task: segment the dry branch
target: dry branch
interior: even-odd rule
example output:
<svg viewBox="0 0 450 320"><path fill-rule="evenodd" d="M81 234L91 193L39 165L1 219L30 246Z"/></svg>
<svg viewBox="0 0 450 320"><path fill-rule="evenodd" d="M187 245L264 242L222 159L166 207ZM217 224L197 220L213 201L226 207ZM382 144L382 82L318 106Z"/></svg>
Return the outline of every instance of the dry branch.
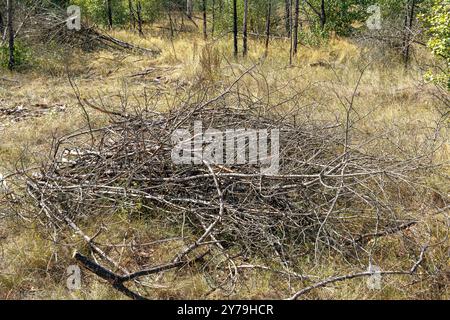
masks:
<svg viewBox="0 0 450 320"><path fill-rule="evenodd" d="M336 276L325 279L318 282L313 285L306 287L297 292L288 299L291 300L296 300L301 296L315 289L326 286L330 284L343 281L357 278L374 276L375 272L371 271L366 271L340 276ZM419 258L415 263L410 270L406 271L380 271L375 273L381 276L386 275L412 275L416 273L417 269L422 263L424 259L424 254L428 247L428 244L422 248Z"/></svg>

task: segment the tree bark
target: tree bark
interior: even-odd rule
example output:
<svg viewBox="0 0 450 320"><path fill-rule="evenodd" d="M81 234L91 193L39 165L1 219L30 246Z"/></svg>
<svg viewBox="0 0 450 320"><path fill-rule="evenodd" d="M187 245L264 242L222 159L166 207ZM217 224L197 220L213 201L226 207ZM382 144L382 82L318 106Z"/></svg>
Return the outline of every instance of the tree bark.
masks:
<svg viewBox="0 0 450 320"><path fill-rule="evenodd" d="M293 23L292 8L293 0L289 0L290 12L289 21L290 33L289 31L290 37L290 57L289 64L292 65L293 59Z"/></svg>
<svg viewBox="0 0 450 320"><path fill-rule="evenodd" d="M7 0L7 9L8 21L9 41L9 59L8 66L9 70L13 70L15 66L14 45L14 35L13 20L14 4L14 0Z"/></svg>
<svg viewBox="0 0 450 320"><path fill-rule="evenodd" d="M212 0L212 21L211 32L211 36L214 37L215 27L216 14L215 7L215 0Z"/></svg>
<svg viewBox="0 0 450 320"><path fill-rule="evenodd" d="M137 3L137 13L138 27L138 31L141 36L144 36L142 25L142 5L140 0Z"/></svg>
<svg viewBox="0 0 450 320"><path fill-rule="evenodd" d="M238 26L237 7L237 0L233 0L233 28L234 46L234 56L237 57L238 55Z"/></svg>
<svg viewBox="0 0 450 320"><path fill-rule="evenodd" d="M203 34L204 40L207 40L207 6L207 0L202 0L202 4L203 18Z"/></svg>
<svg viewBox="0 0 450 320"><path fill-rule="evenodd" d="M320 13L321 28L324 29L325 27L326 21L327 19L325 5L325 0L322 0L321 3L321 15Z"/></svg>
<svg viewBox="0 0 450 320"><path fill-rule="evenodd" d="M288 37L292 36L291 35L291 24L290 20L291 14L291 1L289 0L285 0L285 26Z"/></svg>
<svg viewBox="0 0 450 320"><path fill-rule="evenodd" d="M112 10L111 1L111 0L107 0L106 2L107 6L108 25L111 30L113 26Z"/></svg>
<svg viewBox="0 0 450 320"><path fill-rule="evenodd" d="M293 37L293 54L296 55L298 50L298 41L299 21L299 8L300 10L299 4L299 0L295 0L295 13L294 18Z"/></svg>
<svg viewBox="0 0 450 320"><path fill-rule="evenodd" d="M411 0L410 3L407 3L406 13L405 24L405 28L404 33L405 31L404 44L404 60L405 68L407 68L409 64L410 56L410 38L413 26L414 16L415 10L416 0Z"/></svg>
<svg viewBox="0 0 450 320"><path fill-rule="evenodd" d="M266 22L266 31L265 50L265 55L267 58L268 53L270 37L270 32L271 18L272 4L272 0L269 0L268 4Z"/></svg>
<svg viewBox="0 0 450 320"><path fill-rule="evenodd" d="M313 10L315 14L319 17L320 23L322 30L326 27L325 26L327 19L325 4L325 0L321 0L321 6L320 10L319 10L312 5L308 0L305 0L306 4Z"/></svg>
<svg viewBox="0 0 450 320"><path fill-rule="evenodd" d="M243 55L244 57L247 56L248 52L248 11L249 9L248 4L248 0L244 0L244 8L243 27Z"/></svg>
<svg viewBox="0 0 450 320"><path fill-rule="evenodd" d="M130 28L131 29L135 29L136 27L136 23L134 13L133 4L132 0L128 0L129 10Z"/></svg>
<svg viewBox="0 0 450 320"><path fill-rule="evenodd" d="M173 42L174 32L174 28L173 24L174 25L171 14L170 10L171 9L167 10L167 14L169 19L170 32L171 40L172 46L173 44L172 40Z"/></svg>
<svg viewBox="0 0 450 320"><path fill-rule="evenodd" d="M4 29L5 31L3 16L1 10L0 13L0 37L1 39L4 33Z"/></svg>

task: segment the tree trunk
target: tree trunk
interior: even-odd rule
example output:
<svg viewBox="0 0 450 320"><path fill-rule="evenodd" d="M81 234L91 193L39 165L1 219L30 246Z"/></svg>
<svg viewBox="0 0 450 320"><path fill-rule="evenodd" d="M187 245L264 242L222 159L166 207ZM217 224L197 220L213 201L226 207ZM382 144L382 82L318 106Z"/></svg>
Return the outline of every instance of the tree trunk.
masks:
<svg viewBox="0 0 450 320"><path fill-rule="evenodd" d="M107 6L108 25L111 30L113 26L112 10L111 1L111 0L107 0L106 2Z"/></svg>
<svg viewBox="0 0 450 320"><path fill-rule="evenodd" d="M1 39L4 33L4 29L5 31L3 16L1 10L0 13L0 37Z"/></svg>
<svg viewBox="0 0 450 320"><path fill-rule="evenodd" d="M168 14L170 30L171 42L173 44L174 30L173 24L174 25L171 14L170 10L171 9L167 10L167 14Z"/></svg>
<svg viewBox="0 0 450 320"><path fill-rule="evenodd" d="M138 27L138 31L141 36L144 36L142 25L142 5L140 0L137 3L137 13Z"/></svg>
<svg viewBox="0 0 450 320"><path fill-rule="evenodd" d="M410 52L410 38L413 26L414 17L416 0L411 0L410 4L408 3L407 3L405 24L404 51L404 60L405 68L407 68L409 64Z"/></svg>
<svg viewBox="0 0 450 320"><path fill-rule="evenodd" d="M315 14L319 17L320 23L322 30L326 27L325 26L327 19L325 4L325 0L321 0L321 7L319 11L312 3L307 0L305 0L305 3L312 9ZM306 13L307 15L307 10Z"/></svg>
<svg viewBox="0 0 450 320"><path fill-rule="evenodd" d="M290 0L285 0L285 26L288 37L292 36L291 35L291 25L290 21L291 13L291 4Z"/></svg>
<svg viewBox="0 0 450 320"><path fill-rule="evenodd" d="M321 28L323 29L325 28L326 20L327 20L325 6L325 0L322 0L321 3L320 20L321 24Z"/></svg>
<svg viewBox="0 0 450 320"><path fill-rule="evenodd" d="M207 39L207 0L202 0L202 4L203 18L203 35L205 42Z"/></svg>
<svg viewBox="0 0 450 320"><path fill-rule="evenodd" d="M211 34L212 38L214 36L215 28L216 13L215 8L215 0L212 0L212 21Z"/></svg>
<svg viewBox="0 0 450 320"><path fill-rule="evenodd" d="M9 61L8 66L9 70L13 69L15 65L14 46L14 37L13 18L14 4L14 0L7 0L7 8L8 22L9 40Z"/></svg>
<svg viewBox="0 0 450 320"><path fill-rule="evenodd" d="M289 0L289 5L291 9L290 12L289 20L290 32L289 31L290 37L290 57L289 64L292 65L293 59L293 23L292 8L293 0Z"/></svg>
<svg viewBox="0 0 450 320"><path fill-rule="evenodd" d="M234 45L234 56L237 57L238 55L238 29L237 4L237 0L233 0L233 27Z"/></svg>
<svg viewBox="0 0 450 320"><path fill-rule="evenodd" d="M248 0L244 0L244 8L243 27L243 55L244 57L247 56L248 50L248 9L249 11L248 4Z"/></svg>
<svg viewBox="0 0 450 320"><path fill-rule="evenodd" d="M192 18L193 8L193 0L187 0L186 3L186 13L189 18Z"/></svg>
<svg viewBox="0 0 450 320"><path fill-rule="evenodd" d="M272 0L269 0L268 5L266 21L266 31L265 50L265 55L267 58L268 53L270 37L270 32L271 18L272 4Z"/></svg>
<svg viewBox="0 0 450 320"><path fill-rule="evenodd" d="M298 50L298 40L299 22L299 0L295 0L295 13L294 18L293 37L293 54L296 55Z"/></svg>
<svg viewBox="0 0 450 320"><path fill-rule="evenodd" d="M135 29L136 27L136 23L134 13L133 5L132 0L128 0L129 10L130 28L131 29Z"/></svg>

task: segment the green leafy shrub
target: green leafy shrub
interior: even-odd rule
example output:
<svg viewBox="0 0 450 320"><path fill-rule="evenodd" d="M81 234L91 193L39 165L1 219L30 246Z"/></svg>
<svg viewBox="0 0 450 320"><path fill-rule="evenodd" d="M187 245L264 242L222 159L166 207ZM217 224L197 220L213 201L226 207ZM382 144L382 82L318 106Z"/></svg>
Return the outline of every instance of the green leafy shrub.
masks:
<svg viewBox="0 0 450 320"><path fill-rule="evenodd" d="M105 1L103 0L71 0L70 3L76 5L80 6L81 10L81 14L83 18L86 17L93 21L95 23L105 26L108 24L108 19ZM128 19L129 15L127 2L120 0L112 0L111 3L113 23L115 25L123 25L129 21Z"/></svg>
<svg viewBox="0 0 450 320"><path fill-rule="evenodd" d="M429 71L427 75L428 80L444 86L450 91L450 0L430 0L431 3L426 3L428 10L423 14L420 17L427 28L427 33L429 37L427 45L432 51L434 55L444 60L445 64L444 68L438 72L433 73Z"/></svg>
<svg viewBox="0 0 450 320"><path fill-rule="evenodd" d="M18 41L16 41L14 48L15 68L23 67L29 64L31 60L31 52L29 48L22 43ZM0 46L0 68L8 68L9 60L9 49L8 45Z"/></svg>

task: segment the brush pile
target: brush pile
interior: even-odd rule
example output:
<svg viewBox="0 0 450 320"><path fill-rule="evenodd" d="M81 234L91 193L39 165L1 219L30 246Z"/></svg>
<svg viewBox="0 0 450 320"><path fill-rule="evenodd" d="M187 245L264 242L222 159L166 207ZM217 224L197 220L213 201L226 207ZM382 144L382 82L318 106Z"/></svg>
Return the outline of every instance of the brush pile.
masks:
<svg viewBox="0 0 450 320"><path fill-rule="evenodd" d="M117 50L126 50L153 56L160 54L159 48L143 48L113 37L107 34L85 19L81 13L79 18L75 13L68 12L67 8L42 0L33 1L33 5L27 5L19 6L17 10L20 23L20 26L17 32L23 35L26 39L45 44L57 45L72 48L80 48L84 50L92 50L100 48L109 48ZM80 20L80 28L69 27L74 21L75 17Z"/></svg>
<svg viewBox="0 0 450 320"><path fill-rule="evenodd" d="M408 186L407 175L418 167L418 163L368 154L348 144L349 132L337 124L314 123L307 121L298 124L289 117L253 106L239 109L226 106L224 97L196 105L187 106L164 113L146 110L131 115L108 111L112 122L106 127L78 132L55 141L52 152L53 158L41 171L28 179L28 192L35 200L45 221L61 226L66 222L97 215L111 215L120 210L139 211L145 215L164 215L168 220L193 229L195 234L208 233L202 240L211 240L223 248L239 246L245 254L268 256L276 255L285 263L309 252L319 253L324 249L344 251L364 240L362 234L382 232L408 222L396 216L399 209L412 210L413 204L402 204L401 198ZM279 129L279 170L275 172L265 171L266 165L261 162L249 161L250 139L245 139L246 147L233 154L234 159L245 153L246 159L244 164L208 161L180 164L174 163L174 132L183 128L192 133L194 124L201 122L203 131L213 128L219 132L235 129ZM273 136L267 140L267 151L275 150ZM205 139L202 146L206 151L208 143Z"/></svg>

